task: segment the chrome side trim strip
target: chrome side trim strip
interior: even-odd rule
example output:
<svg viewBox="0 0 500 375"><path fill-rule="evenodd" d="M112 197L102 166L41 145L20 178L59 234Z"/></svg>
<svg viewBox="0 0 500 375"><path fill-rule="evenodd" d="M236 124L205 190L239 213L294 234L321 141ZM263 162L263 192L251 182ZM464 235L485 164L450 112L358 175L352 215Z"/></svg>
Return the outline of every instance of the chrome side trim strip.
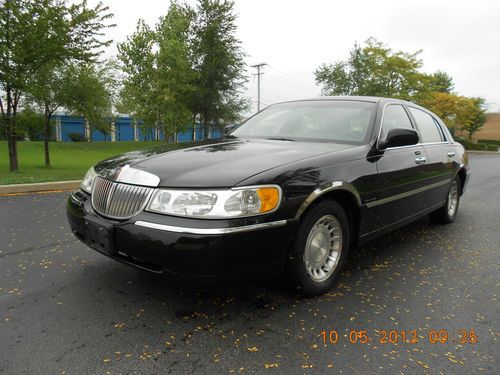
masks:
<svg viewBox="0 0 500 375"><path fill-rule="evenodd" d="M420 193L446 184L450 184L450 180L441 181L436 183L419 188L399 194L371 202L367 203L367 208L370 208L387 203L400 199L408 197L412 195Z"/></svg>
<svg viewBox="0 0 500 375"><path fill-rule="evenodd" d="M282 226L287 224L287 220L282 220L278 221L242 226L237 227L217 228L201 228L181 227L168 225L149 222L143 221L136 221L134 224L138 226L160 230L169 232L180 233L204 235L212 235L227 234L245 232L269 228Z"/></svg>
<svg viewBox="0 0 500 375"><path fill-rule="evenodd" d="M299 218L311 203L324 194L331 191L336 190L342 190L347 191L353 194L359 207L361 204L361 198L358 192L352 184L346 182L340 181L334 181L326 184L322 185L313 191L306 199L302 204L294 217Z"/></svg>

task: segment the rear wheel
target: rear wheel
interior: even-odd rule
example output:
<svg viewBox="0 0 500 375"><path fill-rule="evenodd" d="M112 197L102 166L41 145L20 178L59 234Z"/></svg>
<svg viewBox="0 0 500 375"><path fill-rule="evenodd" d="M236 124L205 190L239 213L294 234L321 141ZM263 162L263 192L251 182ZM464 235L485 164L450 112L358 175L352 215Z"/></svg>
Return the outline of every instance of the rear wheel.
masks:
<svg viewBox="0 0 500 375"><path fill-rule="evenodd" d="M287 275L293 287L303 294L309 296L322 294L328 291L336 282L347 257L350 236L348 219L343 209L336 201L326 200L320 202L305 214L299 225L291 254L287 266Z"/></svg>
<svg viewBox="0 0 500 375"><path fill-rule="evenodd" d="M460 201L461 187L460 179L457 175L452 181L445 205L437 210L429 214L429 218L434 222L442 223L446 224L454 221L458 212L459 205Z"/></svg>

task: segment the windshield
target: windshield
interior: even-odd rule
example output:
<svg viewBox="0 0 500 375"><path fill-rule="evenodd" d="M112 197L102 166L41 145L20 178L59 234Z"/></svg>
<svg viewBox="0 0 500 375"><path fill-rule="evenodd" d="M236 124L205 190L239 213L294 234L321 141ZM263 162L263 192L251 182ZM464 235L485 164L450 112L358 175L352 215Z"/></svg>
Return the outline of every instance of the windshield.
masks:
<svg viewBox="0 0 500 375"><path fill-rule="evenodd" d="M323 101L305 101L285 103L272 105L249 119L229 135L244 138L256 138L305 141L329 141L334 142L360 144L364 142L368 136L368 130L375 114L376 103L357 101L341 101L325 100Z"/></svg>

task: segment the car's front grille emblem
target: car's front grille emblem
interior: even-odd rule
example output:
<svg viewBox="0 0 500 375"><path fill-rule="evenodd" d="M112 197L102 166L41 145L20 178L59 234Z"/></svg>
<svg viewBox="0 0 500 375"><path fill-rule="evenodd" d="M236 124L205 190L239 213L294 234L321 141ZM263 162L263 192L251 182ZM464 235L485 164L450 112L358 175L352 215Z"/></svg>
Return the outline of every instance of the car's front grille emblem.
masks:
<svg viewBox="0 0 500 375"><path fill-rule="evenodd" d="M154 189L147 187L126 184L109 180L98 176L94 182L92 190L92 205L94 210L98 213L109 218L120 219L128 219L143 210Z"/></svg>

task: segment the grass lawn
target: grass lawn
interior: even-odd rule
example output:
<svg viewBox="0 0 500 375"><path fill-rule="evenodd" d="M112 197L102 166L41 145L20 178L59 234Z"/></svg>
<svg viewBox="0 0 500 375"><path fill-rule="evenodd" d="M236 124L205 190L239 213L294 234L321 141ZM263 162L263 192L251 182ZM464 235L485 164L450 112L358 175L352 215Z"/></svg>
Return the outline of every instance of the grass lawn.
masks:
<svg viewBox="0 0 500 375"><path fill-rule="evenodd" d="M114 143L108 142L54 142L50 144L51 168L45 168L44 161L43 142L18 142L18 154L19 170L15 172L9 172L7 141L0 141L0 185L23 183L75 180L82 179L88 168L99 161L129 151L156 146L164 143L152 141L140 142L118 142ZM172 149L178 148L180 144L171 144Z"/></svg>

